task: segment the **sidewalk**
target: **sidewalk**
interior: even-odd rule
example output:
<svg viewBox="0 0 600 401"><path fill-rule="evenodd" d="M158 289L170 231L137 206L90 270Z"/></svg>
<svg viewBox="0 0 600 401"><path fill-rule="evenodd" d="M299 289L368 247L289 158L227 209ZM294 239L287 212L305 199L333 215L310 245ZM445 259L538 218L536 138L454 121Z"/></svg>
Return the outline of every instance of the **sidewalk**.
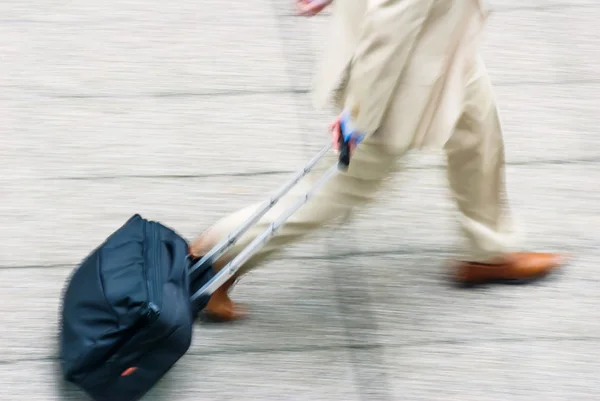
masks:
<svg viewBox="0 0 600 401"><path fill-rule="evenodd" d="M599 398L600 292L597 278L600 236L600 112L600 4L596 1L539 0L530 2L494 0L485 43L485 58L494 82L506 130L509 188L513 209L523 223L532 249L572 252L571 266L553 279L531 286L493 287L471 291L452 288L446 280L446 265L458 234L444 179L443 160L437 155L409 155L405 173L396 177L388 194L348 226L325 232L286 251L282 258L244 279L235 289L234 299L250 303L251 319L232 325L198 324L192 349L146 399L154 401L397 401L585 401ZM56 401L84 399L80 392L60 383L56 358L58 307L64 281L75 264L133 213L164 222L191 239L220 217L273 191L324 143L328 114L313 113L308 98L311 72L326 31L327 15L308 20L292 17L287 2L115 0L96 2L81 0L67 5L41 0L9 0L0 5L0 111L0 327L0 400Z"/></svg>

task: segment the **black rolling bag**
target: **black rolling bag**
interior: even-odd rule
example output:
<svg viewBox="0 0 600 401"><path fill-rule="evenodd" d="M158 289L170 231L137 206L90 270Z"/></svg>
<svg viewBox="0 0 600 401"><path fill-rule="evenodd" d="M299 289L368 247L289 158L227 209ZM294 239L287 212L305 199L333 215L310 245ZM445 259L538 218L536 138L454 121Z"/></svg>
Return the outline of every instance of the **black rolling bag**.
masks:
<svg viewBox="0 0 600 401"><path fill-rule="evenodd" d="M140 398L186 353L191 343L193 322L196 312L204 306L201 301L194 305L190 301L190 278L188 273L191 263L188 257L188 244L183 238L165 226L134 215L85 260L74 272L64 294L60 339L60 360L65 379L78 385L97 401L132 401ZM208 264L197 280L206 282L213 276L211 268Z"/></svg>

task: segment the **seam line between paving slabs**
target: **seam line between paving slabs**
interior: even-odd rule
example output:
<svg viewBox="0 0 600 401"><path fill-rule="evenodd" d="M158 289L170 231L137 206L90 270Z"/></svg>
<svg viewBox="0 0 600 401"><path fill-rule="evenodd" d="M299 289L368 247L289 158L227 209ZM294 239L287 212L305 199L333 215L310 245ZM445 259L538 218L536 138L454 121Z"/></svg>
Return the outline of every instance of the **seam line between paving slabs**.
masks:
<svg viewBox="0 0 600 401"><path fill-rule="evenodd" d="M234 90L186 92L179 92L177 91L167 92L127 94L105 94L103 95L90 93L72 94L27 93L28 96L35 96L47 98L62 99L79 99L84 100L107 99L167 98L220 97L247 96L272 95L305 95L310 93L310 89L282 87L268 90ZM596 78L590 78L570 79L566 78L561 80L545 81L518 80L512 81L502 81L494 82L494 87L535 86L557 86L594 84L600 84L600 79ZM17 89L30 89L17 87Z"/></svg>
<svg viewBox="0 0 600 401"><path fill-rule="evenodd" d="M418 341L403 343L340 344L320 345L315 345L296 347L264 348L255 348L249 347L243 348L223 349L206 352L200 352L192 350L186 353L186 357L205 357L210 356L242 354L287 353L324 352L351 348L362 350L368 350L376 348L384 349L389 348L401 349L438 346L442 345L449 346L458 346L481 345L493 343L502 344L518 344L538 342L539 343L583 342L592 343L600 343L600 336L572 336L568 337L554 336L543 336L539 337L534 336L530 337L507 337L472 339L447 339L424 341ZM13 364L37 362L57 362L59 359L57 355L53 355L28 358L17 358L6 360L0 360L0 366L13 365ZM197 327L196 330L200 330L203 327Z"/></svg>
<svg viewBox="0 0 600 401"><path fill-rule="evenodd" d="M326 255L320 254L309 256L282 256L277 260L286 261L322 261L341 260L360 257L387 256L410 256L417 255L429 257L440 256L450 256L455 254L455 250L435 248L433 249L423 248L412 248L387 249L372 251L355 251L331 254ZM73 268L81 262L79 261L70 264L66 263L60 263L41 265L0 265L0 273L4 270L47 269L62 269ZM579 245L581 246L570 247L571 251L585 251L590 249L590 244ZM592 278L591 281L597 281ZM575 261L572 259L571 264Z"/></svg>
<svg viewBox="0 0 600 401"><path fill-rule="evenodd" d="M379 328L378 320L372 306L369 281L366 275L361 273L363 269L345 269L341 272L342 267L339 263L335 267L332 260L342 260L354 265L354 259L347 257L343 259L334 259L331 250L331 242L337 238L335 231L341 228L344 220L334 228L334 233L326 238L327 260L323 261L328 265L336 291L335 298L345 334L350 362L353 368L353 377L360 399L367 400L375 394L381 400L391 400L391 383L387 373L383 347L378 346ZM356 243L356 239L353 235L351 243ZM370 365L370 369L365 367Z"/></svg>
<svg viewBox="0 0 600 401"><path fill-rule="evenodd" d="M346 309L342 306L344 302L343 297L343 291L336 269L331 266L331 263L327 263L330 274L326 276L329 279L323 281L327 285L331 285L335 288L334 297L339 308L337 308L343 330L344 339L344 343L349 344L352 340L353 331L349 325L350 320ZM292 73L295 70L290 66L291 54L294 48L287 45L285 30L286 28L277 12L277 6L273 0L269 2L273 17L277 26L278 40L282 53L286 76L289 84L294 85L294 77ZM350 364L353 385L358 395L359 399L366 400L364 395L374 384L363 379L364 375L361 371L361 365L356 350L343 346L339 350L344 350L348 358L347 362ZM305 102L306 97L293 96L293 107L295 114L296 126L302 128L302 132L306 132L308 128L301 112ZM302 149L306 159L310 157L310 145L307 140L306 136L302 136ZM299 37L306 37L311 33L304 29L300 28L302 35ZM387 390L389 384L386 379L381 385ZM374 338L367 337L363 340L366 342L373 342ZM315 59L314 49L309 48L309 52ZM294 30L300 24L296 23L291 25ZM308 347L307 351L316 348L314 347ZM330 250L327 245L327 252ZM291 32L294 34L298 32Z"/></svg>
<svg viewBox="0 0 600 401"><path fill-rule="evenodd" d="M253 177L277 175L286 175L295 173L298 170L271 170L269 171L239 172L223 173L199 174L177 174L155 175L123 175L101 176L89 176L75 177L71 176L38 178L33 178L28 180L43 181L59 181L63 180L76 181L96 181L107 180L130 179L181 179L190 179L235 178ZM570 159L542 159L536 160L507 162L506 166L510 167L529 166L577 165L600 164L600 156L585 157ZM447 167L443 164L435 164L427 166L408 166L402 171L440 171ZM24 181L20 177L18 181Z"/></svg>

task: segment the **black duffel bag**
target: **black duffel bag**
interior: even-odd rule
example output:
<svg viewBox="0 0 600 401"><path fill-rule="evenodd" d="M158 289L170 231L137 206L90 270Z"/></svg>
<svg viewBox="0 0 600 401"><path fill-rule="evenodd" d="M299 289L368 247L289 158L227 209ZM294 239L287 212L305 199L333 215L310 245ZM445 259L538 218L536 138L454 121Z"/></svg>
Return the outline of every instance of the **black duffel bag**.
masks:
<svg viewBox="0 0 600 401"><path fill-rule="evenodd" d="M190 282L188 270L192 262L188 255L188 243L172 230L156 222L149 221L136 214L87 257L71 276L63 297L60 336L60 362L65 379L77 385L98 401L135 401L142 397L187 351L191 343L193 322L197 313L206 303L194 305L190 302ZM215 275L209 265L193 283L198 288Z"/></svg>

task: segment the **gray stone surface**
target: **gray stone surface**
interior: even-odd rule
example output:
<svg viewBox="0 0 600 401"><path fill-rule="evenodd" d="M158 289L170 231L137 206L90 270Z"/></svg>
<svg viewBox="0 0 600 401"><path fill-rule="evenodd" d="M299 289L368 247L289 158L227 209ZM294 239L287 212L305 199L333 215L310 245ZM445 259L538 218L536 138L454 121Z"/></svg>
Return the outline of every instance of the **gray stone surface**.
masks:
<svg viewBox="0 0 600 401"><path fill-rule="evenodd" d="M249 303L253 315L245 322L226 326L199 324L189 353L148 396L147 400L356 400L557 401L598 399L600 324L600 284L595 275L600 257L600 189L599 91L600 87L600 6L596 0L539 0L527 2L494 0L483 50L502 110L508 151L510 196L530 248L568 251L574 256L568 268L552 279L532 286L490 287L469 292L451 287L446 280L446 266L458 237L443 173L443 159L437 154L411 154L380 200L347 225L325 231L285 251L280 258L249 276L236 287L235 298ZM0 400L85 400L84 395L60 381L56 361L57 314L62 287L72 267L131 214L138 212L176 228L192 238L225 213L262 198L322 146L328 114L312 112L308 96L312 69L326 31L328 14L309 20L296 19L286 2L201 1L75 1L9 0L0 2L0 241Z"/></svg>

